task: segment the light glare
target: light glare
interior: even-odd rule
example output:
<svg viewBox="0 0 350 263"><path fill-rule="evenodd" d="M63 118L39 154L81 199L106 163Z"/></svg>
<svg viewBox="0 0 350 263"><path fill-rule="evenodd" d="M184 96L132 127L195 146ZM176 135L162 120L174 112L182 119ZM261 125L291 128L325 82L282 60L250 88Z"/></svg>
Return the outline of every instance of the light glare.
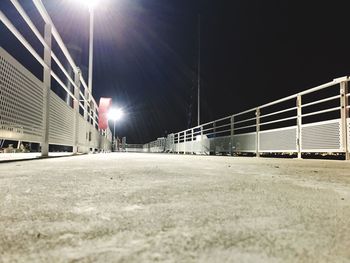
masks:
<svg viewBox="0 0 350 263"><path fill-rule="evenodd" d="M123 113L122 109L111 109L108 114L108 118L109 120L118 121L121 119L122 119L124 113Z"/></svg>
<svg viewBox="0 0 350 263"><path fill-rule="evenodd" d="M97 4L98 0L75 0L82 4L86 5L89 9L93 9Z"/></svg>

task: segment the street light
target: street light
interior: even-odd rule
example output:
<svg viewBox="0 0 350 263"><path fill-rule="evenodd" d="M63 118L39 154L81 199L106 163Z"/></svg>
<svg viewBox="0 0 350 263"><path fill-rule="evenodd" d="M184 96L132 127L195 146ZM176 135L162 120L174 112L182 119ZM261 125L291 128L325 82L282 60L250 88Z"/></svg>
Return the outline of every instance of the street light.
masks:
<svg viewBox="0 0 350 263"><path fill-rule="evenodd" d="M88 6L90 15L89 42L89 68L88 87L91 94L92 94L92 84L93 64L93 48L94 28L94 7L96 6L97 2L97 0L86 0L86 2Z"/></svg>
<svg viewBox="0 0 350 263"><path fill-rule="evenodd" d="M92 84L93 64L93 49L94 43L93 45L94 33L94 9L97 4L99 0L77 0L78 2L87 6L89 10L90 17L89 28L89 66L88 85L89 92L92 93Z"/></svg>
<svg viewBox="0 0 350 263"><path fill-rule="evenodd" d="M123 110L121 109L112 108L108 113L108 120L112 120L113 122L114 127L113 132L114 144L115 146L115 140L116 140L115 136L116 126L116 122L122 119L122 118L124 114Z"/></svg>

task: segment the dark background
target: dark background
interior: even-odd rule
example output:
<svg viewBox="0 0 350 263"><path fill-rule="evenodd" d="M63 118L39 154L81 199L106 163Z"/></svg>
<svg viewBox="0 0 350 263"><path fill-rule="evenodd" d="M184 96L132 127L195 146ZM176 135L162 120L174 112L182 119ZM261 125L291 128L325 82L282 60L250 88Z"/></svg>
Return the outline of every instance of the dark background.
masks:
<svg viewBox="0 0 350 263"><path fill-rule="evenodd" d="M228 1L186 0L103 0L96 8L93 93L97 101L101 96L112 97L115 105L123 108L126 113L125 118L118 124L117 133L122 136L126 136L129 143L144 143L171 132L175 132L196 125L197 111L196 93L198 48L197 37L197 17L201 13L201 40L202 122L206 122L262 104L332 80L350 73L350 12L345 1L234 0ZM82 48L81 68L86 67L88 59L88 10L83 6L68 0L45 0L45 5L64 41ZM22 47L4 26L0 23L0 45L33 71L33 73L41 77L40 67ZM0 8L16 25L25 24L18 16L9 0L0 0ZM43 24L30 1L20 1L42 31ZM42 54L42 49L28 29L24 25L22 33L32 41L32 45Z"/></svg>

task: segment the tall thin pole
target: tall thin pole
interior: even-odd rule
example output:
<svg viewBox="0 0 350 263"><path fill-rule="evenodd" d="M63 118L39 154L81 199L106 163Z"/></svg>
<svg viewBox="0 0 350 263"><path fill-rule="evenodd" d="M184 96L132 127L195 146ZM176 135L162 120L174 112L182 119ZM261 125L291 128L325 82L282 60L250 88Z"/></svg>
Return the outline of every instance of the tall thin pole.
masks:
<svg viewBox="0 0 350 263"><path fill-rule="evenodd" d="M197 114L198 112L198 119L197 117L198 123L198 127L200 124L200 89L201 83L200 79L201 61L201 18L199 14L198 16L198 73L197 78L198 90L197 92L198 96L198 101L197 106L198 104Z"/></svg>
<svg viewBox="0 0 350 263"><path fill-rule="evenodd" d="M114 145L114 151L115 151L117 146L116 143L115 131L116 127L116 120L114 120L114 127L113 131Z"/></svg>
<svg viewBox="0 0 350 263"><path fill-rule="evenodd" d="M89 90L92 94L92 88L93 62L93 49L94 43L93 45L94 31L94 10L93 6L90 6L89 9L90 17L90 21L89 40L89 69L88 86Z"/></svg>

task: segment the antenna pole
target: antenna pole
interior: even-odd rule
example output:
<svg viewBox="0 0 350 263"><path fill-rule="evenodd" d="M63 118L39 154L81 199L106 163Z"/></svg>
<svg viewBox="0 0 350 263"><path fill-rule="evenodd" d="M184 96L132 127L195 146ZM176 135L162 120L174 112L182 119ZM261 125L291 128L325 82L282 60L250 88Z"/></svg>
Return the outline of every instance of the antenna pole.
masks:
<svg viewBox="0 0 350 263"><path fill-rule="evenodd" d="M198 73L197 78L198 90L197 95L198 93L198 111L197 109L198 117L198 127L200 124L200 89L201 83L200 79L201 61L201 18L199 13L198 18Z"/></svg>

